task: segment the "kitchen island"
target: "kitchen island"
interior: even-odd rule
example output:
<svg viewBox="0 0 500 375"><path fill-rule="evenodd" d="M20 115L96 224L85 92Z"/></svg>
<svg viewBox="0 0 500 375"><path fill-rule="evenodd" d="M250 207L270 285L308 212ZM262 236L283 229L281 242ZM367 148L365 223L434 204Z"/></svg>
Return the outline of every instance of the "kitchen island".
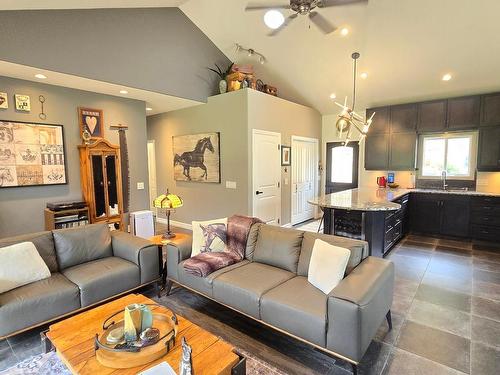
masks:
<svg viewBox="0 0 500 375"><path fill-rule="evenodd" d="M498 243L500 239L500 193L494 193L459 190L360 188L320 196L307 201L311 204L319 206L324 213L324 233L365 240L370 244L370 255L384 257L396 243L409 231L430 235L438 235ZM410 215L410 194L412 202Z"/></svg>

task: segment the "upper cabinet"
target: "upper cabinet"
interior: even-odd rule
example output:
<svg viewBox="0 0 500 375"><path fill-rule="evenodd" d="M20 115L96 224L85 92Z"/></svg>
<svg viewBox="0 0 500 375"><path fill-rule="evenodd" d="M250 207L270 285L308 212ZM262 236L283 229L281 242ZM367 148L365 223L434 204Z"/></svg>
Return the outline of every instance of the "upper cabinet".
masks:
<svg viewBox="0 0 500 375"><path fill-rule="evenodd" d="M477 164L477 171L500 171L500 125L495 127L480 128L479 133L478 157Z"/></svg>
<svg viewBox="0 0 500 375"><path fill-rule="evenodd" d="M411 132L415 131L417 122L417 104L405 104L403 105L390 106L390 128L392 133L396 133Z"/></svg>
<svg viewBox="0 0 500 375"><path fill-rule="evenodd" d="M469 96L467 97L452 98L448 100L448 129L455 130L477 128L480 117L480 96Z"/></svg>
<svg viewBox="0 0 500 375"><path fill-rule="evenodd" d="M370 118L375 111L375 115L369 130L369 133L374 134L380 134L389 132L389 126L390 112L389 107L381 107L377 108L369 109L366 112L366 118Z"/></svg>
<svg viewBox="0 0 500 375"><path fill-rule="evenodd" d="M480 126L491 126L500 125L500 93L481 95L481 115Z"/></svg>
<svg viewBox="0 0 500 375"><path fill-rule="evenodd" d="M389 147L390 134L371 134L366 137L365 142L365 170L388 170L389 154Z"/></svg>
<svg viewBox="0 0 500 375"><path fill-rule="evenodd" d="M446 127L447 113L447 100L437 100L435 101L423 102L418 104L418 115L417 130L420 132L425 132L444 131Z"/></svg>

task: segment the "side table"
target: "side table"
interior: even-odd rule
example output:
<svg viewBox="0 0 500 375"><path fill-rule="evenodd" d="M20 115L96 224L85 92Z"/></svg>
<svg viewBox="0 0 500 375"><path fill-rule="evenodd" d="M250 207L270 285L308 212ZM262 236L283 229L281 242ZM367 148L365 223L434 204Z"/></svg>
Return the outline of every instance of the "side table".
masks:
<svg viewBox="0 0 500 375"><path fill-rule="evenodd" d="M163 251L163 247L169 244L175 244L179 241L181 241L190 235L184 233L176 233L176 236L172 238L166 239L161 235L156 235L148 239L153 243L158 246L158 251L159 261L161 280L161 287L159 291L158 296L159 297L161 296L161 292L164 291L166 286L167 272L166 256L164 256Z"/></svg>

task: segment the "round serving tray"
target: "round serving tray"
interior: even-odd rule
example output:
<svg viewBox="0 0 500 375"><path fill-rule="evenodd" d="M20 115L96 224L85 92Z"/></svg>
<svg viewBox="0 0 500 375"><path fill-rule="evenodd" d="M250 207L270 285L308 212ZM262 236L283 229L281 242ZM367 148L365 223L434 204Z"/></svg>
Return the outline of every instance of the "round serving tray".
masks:
<svg viewBox="0 0 500 375"><path fill-rule="evenodd" d="M95 355L100 364L107 367L119 369L131 368L147 364L160 358L168 353L174 346L178 328L178 323L176 315L172 312L169 314L167 313L153 312L153 328L157 328L160 332L160 338L158 342L152 345L140 348L128 349L114 349L115 345L107 343L107 337L111 331L124 326L124 322L123 318L116 322L106 323L112 318L124 312L121 311L114 314L104 322L102 335L96 334L95 341Z"/></svg>

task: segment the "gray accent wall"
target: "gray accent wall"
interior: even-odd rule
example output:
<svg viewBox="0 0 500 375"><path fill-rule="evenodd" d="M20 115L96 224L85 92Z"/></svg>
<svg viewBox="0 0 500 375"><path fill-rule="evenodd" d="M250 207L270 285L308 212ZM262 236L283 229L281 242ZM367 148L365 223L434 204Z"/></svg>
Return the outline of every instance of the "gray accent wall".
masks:
<svg viewBox="0 0 500 375"><path fill-rule="evenodd" d="M292 135L321 139L321 115L316 110L249 89L247 89L210 97L207 104L151 116L147 118L148 140L155 140L158 190L158 194L168 188L183 198L185 204L172 215L172 220L189 224L194 220L204 220L225 217L237 213L251 215L253 194L252 181L252 128L282 133L282 144L290 145ZM204 132L220 132L221 166L221 184L173 181L173 169L172 136ZM291 196L290 167L286 168L282 167L282 207L281 212L282 224L291 223ZM228 189L225 185L226 180L237 182L237 189ZM288 178L288 186L283 182ZM159 216L165 216L160 211Z"/></svg>
<svg viewBox="0 0 500 375"><path fill-rule="evenodd" d="M1 37L0 60L6 61L146 90L205 102L207 97L214 94L217 87L217 76L206 69L216 63L225 67L230 63L228 59L192 21L178 8L130 8L124 9L39 10L0 11L0 33Z"/></svg>
<svg viewBox="0 0 500 375"><path fill-rule="evenodd" d="M9 109L0 109L0 119L30 122L60 124L64 126L64 133L68 185L0 188L0 238L25 233L44 230L44 209L47 202L81 200L79 153L77 147L81 142L78 122L77 107L84 106L103 110L105 129L105 138L115 144L119 143L117 132L109 129L110 125L121 123L129 126L127 133L130 166L131 186L131 198L130 205L131 211L148 209L149 205L145 103L141 101L99 94L0 76L0 91L9 94ZM29 95L31 99L31 113L22 113L15 110L14 97L15 93ZM48 117L43 122L38 116L40 110L39 95L44 95L46 100L43 108ZM136 190L136 182L144 182L145 190Z"/></svg>

